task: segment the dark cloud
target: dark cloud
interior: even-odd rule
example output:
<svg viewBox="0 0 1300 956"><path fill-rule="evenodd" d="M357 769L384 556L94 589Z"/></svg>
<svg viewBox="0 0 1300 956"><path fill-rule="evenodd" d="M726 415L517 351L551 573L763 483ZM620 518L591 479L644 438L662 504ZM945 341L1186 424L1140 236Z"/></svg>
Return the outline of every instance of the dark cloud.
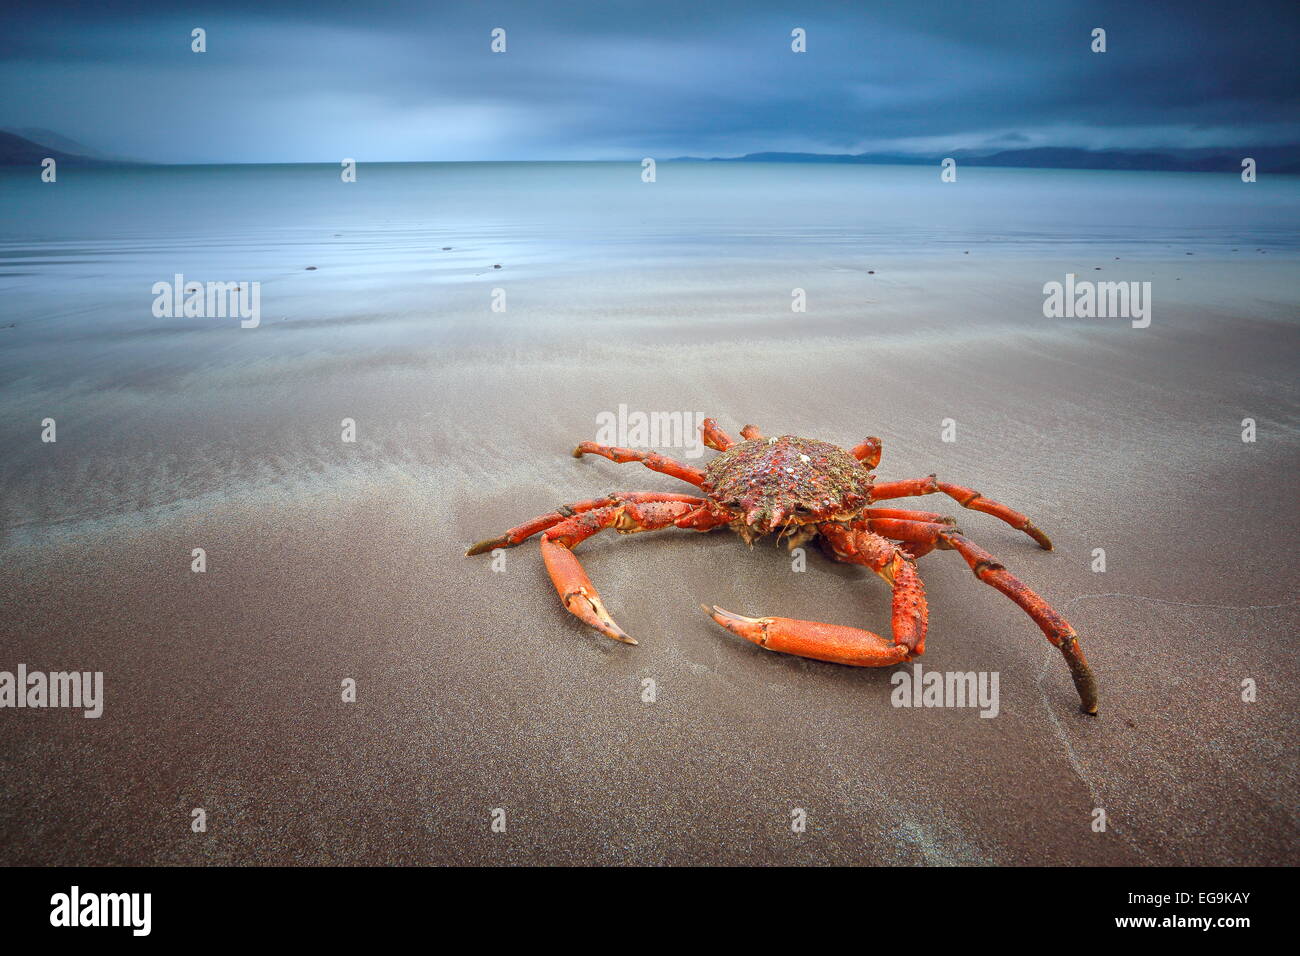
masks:
<svg viewBox="0 0 1300 956"><path fill-rule="evenodd" d="M986 146L1035 145L1156 147L1261 145L1298 140L1300 78L1293 64L1300 34L1300 5L1233 3L919 2L638 2L546 3L487 0L388 5L380 9L332 0L308 4L230 0L178 8L108 1L96 4L40 6L7 12L0 33L0 127L49 127L110 152L171 161L254 161L583 158L734 154L765 150L945 150ZM208 53L190 53L188 32L197 25L208 31ZM796 26L808 30L808 53L791 53L789 33ZM489 30L507 29L508 53L490 53ZM1107 29L1108 53L1089 52L1092 28Z"/></svg>

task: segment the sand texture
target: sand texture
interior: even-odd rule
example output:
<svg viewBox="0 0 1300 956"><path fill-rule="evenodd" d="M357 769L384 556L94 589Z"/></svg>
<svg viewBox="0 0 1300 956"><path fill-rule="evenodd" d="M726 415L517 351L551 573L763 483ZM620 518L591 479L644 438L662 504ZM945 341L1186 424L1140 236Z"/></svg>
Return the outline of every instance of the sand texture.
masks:
<svg viewBox="0 0 1300 956"><path fill-rule="evenodd" d="M103 670L106 713L20 710L0 712L0 864L221 863L1296 864L1300 847L1297 753L1297 317L1295 262L1282 258L1141 261L1124 274L1156 283L1154 323L1042 317L1042 283L1114 260L987 262L956 249L919 262L823 260L789 275L762 263L582 276L517 278L507 314L486 311L486 285L377 299L374 310L322 315L308 301L250 331L211 326L69 337L55 349L8 330L4 427L0 668ZM717 628L698 605L887 629L889 594L881 580L809 550L806 573L766 541L750 550L731 532L597 536L577 551L616 619L641 644L620 646L562 612L533 541L506 553L504 571L464 548L556 505L618 490L690 490L642 467L568 455L620 403L634 410L710 413L733 435L745 424L852 445L871 433L884 439L882 480L938 473L1028 513L1057 543L1050 554L989 516L960 512L960 527L1072 620L1101 683L1101 716L1083 718L1063 663L1026 616L946 552L920 560L932 612L925 668L1000 673L1000 713L891 707L890 670L853 669L771 654ZM807 315L790 314L790 288L816 288ZM904 505L958 514L956 502L914 498ZM59 418L57 444L38 441L44 415ZM207 549L208 572L190 572L192 548ZM340 442L341 419L357 421L358 441ZM191 810L206 809L208 832L191 832ZM1258 441L1240 440L1244 417L1257 419ZM357 702L341 701L342 679L357 681ZM956 421L957 442L939 440L943 419ZM792 832L792 810L807 811L807 832ZM1106 550L1107 572L1092 571L1093 548ZM1258 700L1241 701L1244 678L1257 682ZM493 808L505 809L506 832L492 832Z"/></svg>

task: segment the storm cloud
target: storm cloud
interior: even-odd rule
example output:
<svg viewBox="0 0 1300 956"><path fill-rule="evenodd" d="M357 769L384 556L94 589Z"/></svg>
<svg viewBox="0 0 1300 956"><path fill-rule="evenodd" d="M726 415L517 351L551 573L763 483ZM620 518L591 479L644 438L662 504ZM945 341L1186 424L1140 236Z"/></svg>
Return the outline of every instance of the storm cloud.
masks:
<svg viewBox="0 0 1300 956"><path fill-rule="evenodd" d="M1293 3L859 2L592 2L559 4L465 0L455 3L397 3L378 9L354 3L200 2L183 9L108 0L102 3L37 5L4 13L0 40L1 128L48 128L109 153L167 162L252 162L585 159L731 155L760 151L923 152L1047 145L1140 148L1254 146L1296 142L1300 83L1295 61L1300 31L1300 5ZM190 33L197 26L207 33L207 53L190 52ZM492 29L506 30L507 53L490 51ZM807 31L807 53L791 52L792 29ZM1091 31L1106 29L1107 53L1091 52Z"/></svg>

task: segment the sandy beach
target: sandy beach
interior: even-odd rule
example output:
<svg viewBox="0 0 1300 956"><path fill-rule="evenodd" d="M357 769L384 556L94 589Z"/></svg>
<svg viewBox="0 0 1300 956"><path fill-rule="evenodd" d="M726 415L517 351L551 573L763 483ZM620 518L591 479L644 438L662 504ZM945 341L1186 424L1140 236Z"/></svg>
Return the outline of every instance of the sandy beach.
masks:
<svg viewBox="0 0 1300 956"><path fill-rule="evenodd" d="M330 265L285 279L283 306L253 331L202 325L77 332L54 346L28 326L6 330L0 668L104 671L105 714L28 710L0 713L0 862L7 864L839 863L856 864L1295 864L1297 857L1297 531L1296 260L1247 248L1233 254L998 258L977 247L878 260L828 253L786 270L746 258L651 269L522 270L504 256L503 274L431 290L416 283L319 308ZM615 617L641 644L624 647L584 628L560 608L533 541L506 553L503 571L464 548L556 505L618 490L690 490L646 469L568 454L617 407L710 414L735 435L743 424L851 445L870 434L883 438L882 480L939 473L1028 513L1057 543L1049 553L987 515L958 513L962 529L1073 621L1101 685L1101 716L1084 718L1061 658L1016 606L976 580L956 554L937 552L920 560L932 611L924 667L1000 674L1000 713L891 707L890 670L853 669L767 653L715 627L698 605L887 629L889 592L872 574L810 553L804 574L769 542L749 549L730 532L597 536L578 551ZM1153 282L1154 321L1044 318L1042 284L1068 274ZM486 290L507 281L510 310L490 313ZM791 288L809 289L808 313L791 315ZM912 498L907 505L955 514L957 503ZM38 441L44 416L58 417L58 443ZM191 832L192 809L206 809L208 832ZM357 422L356 443L339 441L343 418ZM207 572L190 571L195 547L207 550ZM343 679L356 680L357 702L341 701ZM1257 420L1257 441L1241 441L1245 417ZM806 810L806 832L791 831L794 809ZM1258 700L1242 702L1245 678L1257 682ZM504 808L506 832L491 830L493 809ZM941 421L951 418L958 440L941 441Z"/></svg>

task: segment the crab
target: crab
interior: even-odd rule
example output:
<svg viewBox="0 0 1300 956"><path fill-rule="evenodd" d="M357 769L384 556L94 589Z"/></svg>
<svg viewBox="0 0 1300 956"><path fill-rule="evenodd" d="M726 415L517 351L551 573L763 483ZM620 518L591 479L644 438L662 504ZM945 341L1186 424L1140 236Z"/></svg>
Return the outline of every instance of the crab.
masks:
<svg viewBox="0 0 1300 956"><path fill-rule="evenodd" d="M538 533L543 560L565 609L609 638L629 645L638 643L616 624L572 549L604 529L628 534L674 528L710 531L727 525L749 543L772 534L792 549L815 539L836 560L865 566L892 587L891 639L857 627L778 617L747 617L717 606L700 606L718 625L767 650L850 666L885 667L909 661L924 653L928 610L916 560L936 549L957 551L979 579L1020 605L1064 657L1086 714L1097 713L1097 687L1072 625L986 551L965 538L952 518L934 512L875 507L876 502L941 493L969 509L996 517L1051 551L1052 541L1024 515L969 488L939 480L935 475L876 483L874 473L883 452L880 438L870 437L848 450L823 441L795 436L764 437L754 425L745 425L737 442L708 417L701 425L703 444L719 452L702 471L661 454L583 441L572 456L598 455L617 463L635 462L693 485L702 493L624 492L567 504L467 549L470 556L516 546Z"/></svg>

